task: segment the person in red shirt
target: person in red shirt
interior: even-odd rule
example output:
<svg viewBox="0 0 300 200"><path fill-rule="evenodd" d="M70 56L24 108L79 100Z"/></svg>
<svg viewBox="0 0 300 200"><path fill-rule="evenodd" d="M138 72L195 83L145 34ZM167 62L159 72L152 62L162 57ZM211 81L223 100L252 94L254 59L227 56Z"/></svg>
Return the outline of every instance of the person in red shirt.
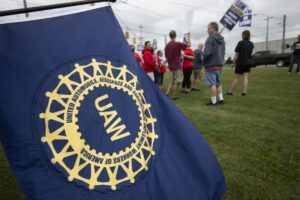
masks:
<svg viewBox="0 0 300 200"><path fill-rule="evenodd" d="M183 58L184 56L183 65L183 69L184 79L182 83L183 92L187 94L190 92L191 86L191 77L193 70L193 61L195 57L194 56L194 51L190 48L190 44L187 46L189 47L184 50Z"/></svg>
<svg viewBox="0 0 300 200"><path fill-rule="evenodd" d="M162 90L164 75L166 72L165 60L164 62L163 59L163 54L161 50L158 50L156 54L155 55L155 59L158 64L158 67L156 71L155 72L155 82Z"/></svg>
<svg viewBox="0 0 300 200"><path fill-rule="evenodd" d="M181 63L181 51L187 47L186 43L176 42L176 31L172 30L169 34L171 41L166 45L165 50L165 56L166 56L170 71L172 72L172 76L171 81L166 93L168 96L171 89L171 87L173 91L173 95L172 100L176 100L178 99L177 95L179 87L183 80L182 66Z"/></svg>
<svg viewBox="0 0 300 200"><path fill-rule="evenodd" d="M154 81L154 71L157 66L157 63L156 63L154 58L152 45L150 41L146 41L145 44L143 51L142 51L144 63L143 64L143 68L144 70L151 79L152 80Z"/></svg>
<svg viewBox="0 0 300 200"><path fill-rule="evenodd" d="M139 54L135 52L137 51L136 50L135 45L130 45L130 47L136 59L141 66L143 66L143 61Z"/></svg>

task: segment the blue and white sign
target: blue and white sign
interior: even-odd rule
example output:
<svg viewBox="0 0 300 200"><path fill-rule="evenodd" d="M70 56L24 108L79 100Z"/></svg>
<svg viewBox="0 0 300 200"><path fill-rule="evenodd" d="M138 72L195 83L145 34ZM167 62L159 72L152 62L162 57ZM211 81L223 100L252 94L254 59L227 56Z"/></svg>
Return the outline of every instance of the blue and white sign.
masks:
<svg viewBox="0 0 300 200"><path fill-rule="evenodd" d="M239 23L239 26L242 27L251 27L252 23L252 10L247 10L244 15L241 19Z"/></svg>
<svg viewBox="0 0 300 200"><path fill-rule="evenodd" d="M247 4L240 0L236 0L233 4L233 6L234 6L242 11L246 10L247 6L248 8Z"/></svg>
<svg viewBox="0 0 300 200"><path fill-rule="evenodd" d="M142 44L138 44L137 47L137 51L141 51L140 52L144 49L144 45Z"/></svg>
<svg viewBox="0 0 300 200"><path fill-rule="evenodd" d="M244 14L248 8L247 4L245 3L241 0L236 0L232 5L227 11L220 21L221 24L226 28L231 31L234 27L241 19L244 15Z"/></svg>
<svg viewBox="0 0 300 200"><path fill-rule="evenodd" d="M157 40L155 39L153 39L153 45L152 45L154 50L156 50L158 47Z"/></svg>
<svg viewBox="0 0 300 200"><path fill-rule="evenodd" d="M188 43L189 41L189 33L184 33L183 41L184 43Z"/></svg>

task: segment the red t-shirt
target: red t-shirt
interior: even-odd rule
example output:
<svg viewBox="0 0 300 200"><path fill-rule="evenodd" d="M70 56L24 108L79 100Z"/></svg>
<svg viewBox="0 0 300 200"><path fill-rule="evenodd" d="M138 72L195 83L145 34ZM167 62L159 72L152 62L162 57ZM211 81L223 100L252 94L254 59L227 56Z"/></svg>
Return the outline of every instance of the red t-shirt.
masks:
<svg viewBox="0 0 300 200"><path fill-rule="evenodd" d="M156 63L154 59L153 52L147 49L145 49L142 51L143 55L144 64L143 62L143 68L146 73L154 72L155 66L156 68Z"/></svg>
<svg viewBox="0 0 300 200"><path fill-rule="evenodd" d="M181 66L181 51L187 47L187 45L183 43L174 41L170 41L165 48L165 55L167 59L168 65L169 63L169 68L171 71L183 68Z"/></svg>
<svg viewBox="0 0 300 200"><path fill-rule="evenodd" d="M166 66L162 63L162 59L158 56L157 55L157 60L160 65L160 73L162 74L166 73Z"/></svg>
<svg viewBox="0 0 300 200"><path fill-rule="evenodd" d="M138 62L138 63L142 64L143 62L139 54L135 52L134 51L134 55Z"/></svg>
<svg viewBox="0 0 300 200"><path fill-rule="evenodd" d="M183 69L185 69L193 67L193 60L194 59L184 58L183 63ZM184 50L184 55L190 56L194 56L194 51L190 48L188 48Z"/></svg>

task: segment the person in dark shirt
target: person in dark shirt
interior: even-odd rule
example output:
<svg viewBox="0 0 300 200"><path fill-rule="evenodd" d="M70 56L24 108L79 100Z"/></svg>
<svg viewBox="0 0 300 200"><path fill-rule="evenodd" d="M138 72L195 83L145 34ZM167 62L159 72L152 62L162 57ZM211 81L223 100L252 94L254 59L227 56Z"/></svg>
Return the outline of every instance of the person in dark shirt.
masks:
<svg viewBox="0 0 300 200"><path fill-rule="evenodd" d="M233 95L233 91L235 88L241 76L243 77L243 91L242 96L246 96L247 95L248 85L249 79L248 81L249 74L251 70L252 64L253 66L252 53L254 48L254 44L250 41L251 35L250 31L246 30L242 32L242 41L239 42L236 47L235 51L235 55L234 62L233 66L235 66L235 76L232 82L231 88L229 90L227 94L227 95L231 96Z"/></svg>
<svg viewBox="0 0 300 200"><path fill-rule="evenodd" d="M182 43L176 41L176 35L177 37L176 31L172 30L169 34L171 41L166 45L165 50L165 54L169 67L170 70L172 74L171 80L168 88L166 93L168 96L171 89L173 90L173 94L172 98L173 100L177 100L178 99L177 95L179 88L179 87L183 80L183 74L181 60L181 51L187 48L187 44Z"/></svg>
<svg viewBox="0 0 300 200"><path fill-rule="evenodd" d="M194 71L193 69L194 79L192 85L192 90L195 91L199 91L200 89L200 81L202 80L204 71L203 64L203 51L202 51L204 46L203 44L199 44L198 47L199 48L194 51L195 56L194 63Z"/></svg>
<svg viewBox="0 0 300 200"><path fill-rule="evenodd" d="M299 76L300 74L300 35L298 35L297 39L298 41L293 44L292 49L294 51L292 55L291 56L291 60L289 68L289 75L292 72L294 64L297 63L297 68L296 72Z"/></svg>
<svg viewBox="0 0 300 200"><path fill-rule="evenodd" d="M211 99L209 103L206 105L211 106L212 106L220 104L224 104L224 99L222 89L221 79L222 69L224 64L225 50L225 41L223 36L219 33L218 34L219 29L219 25L215 22L211 22L208 26L208 32L209 36L206 41L205 44L204 54L203 55L204 59L205 75L205 79L206 85L210 87L211 93Z"/></svg>

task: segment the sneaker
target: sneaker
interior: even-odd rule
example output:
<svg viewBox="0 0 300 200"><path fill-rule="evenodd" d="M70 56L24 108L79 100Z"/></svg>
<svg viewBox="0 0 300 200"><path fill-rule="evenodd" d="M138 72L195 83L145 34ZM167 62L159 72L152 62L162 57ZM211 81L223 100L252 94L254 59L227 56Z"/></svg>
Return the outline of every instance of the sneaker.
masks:
<svg viewBox="0 0 300 200"><path fill-rule="evenodd" d="M247 96L247 93L242 93L241 96Z"/></svg>
<svg viewBox="0 0 300 200"><path fill-rule="evenodd" d="M222 100L218 102L221 106L222 105L225 103L224 100Z"/></svg>
<svg viewBox="0 0 300 200"><path fill-rule="evenodd" d="M226 95L229 96L233 96L233 93L231 92L227 92Z"/></svg>
<svg viewBox="0 0 300 200"><path fill-rule="evenodd" d="M215 106L219 104L217 103L213 104L211 101L205 105L210 106Z"/></svg>
<svg viewBox="0 0 300 200"><path fill-rule="evenodd" d="M173 97L172 100L174 101L178 100L178 97Z"/></svg>

